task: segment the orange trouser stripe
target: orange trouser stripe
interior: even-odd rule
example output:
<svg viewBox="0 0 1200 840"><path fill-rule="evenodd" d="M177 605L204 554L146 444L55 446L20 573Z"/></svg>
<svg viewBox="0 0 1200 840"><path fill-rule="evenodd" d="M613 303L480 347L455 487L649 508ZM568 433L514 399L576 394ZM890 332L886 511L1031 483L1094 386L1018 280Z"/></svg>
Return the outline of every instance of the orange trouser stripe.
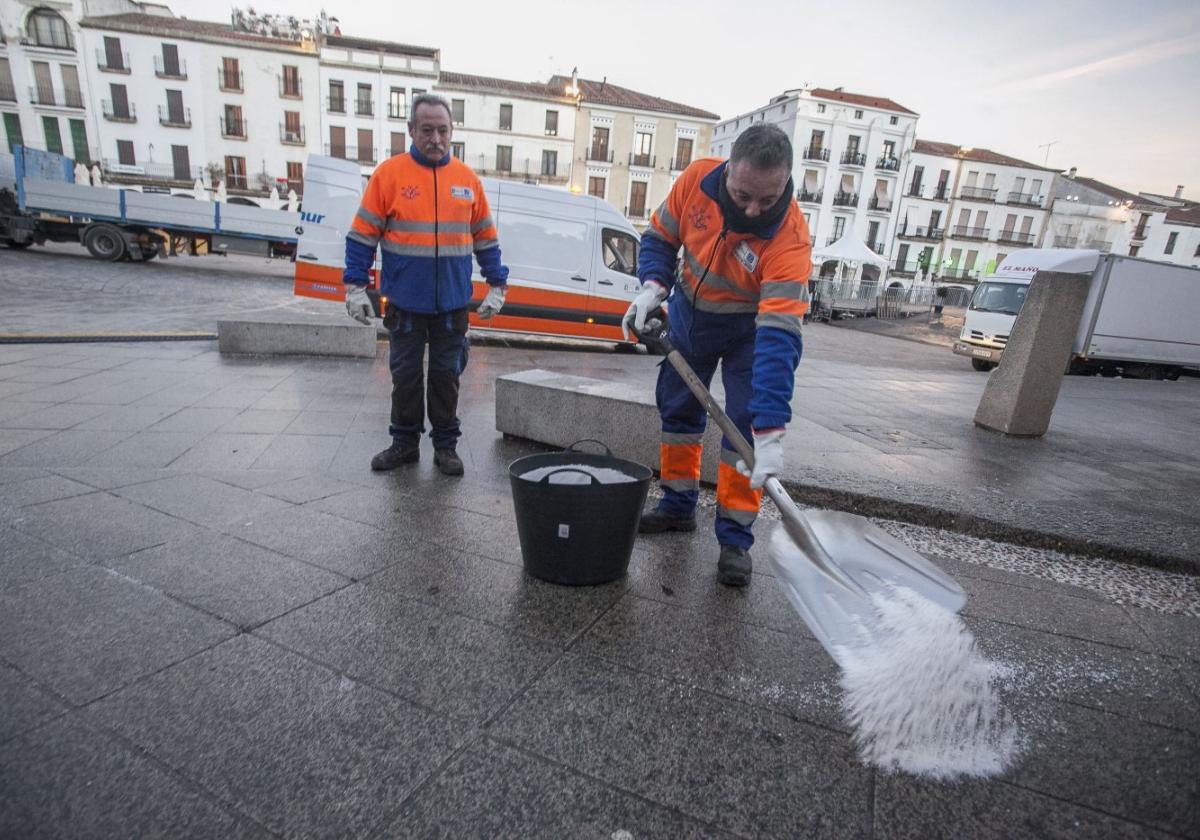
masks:
<svg viewBox="0 0 1200 840"><path fill-rule="evenodd" d="M718 507L733 511L740 511L754 513L758 512L763 493L761 489L755 490L750 488L748 477L741 475L732 464L726 463L723 459L718 468L717 503Z"/></svg>
<svg viewBox="0 0 1200 840"><path fill-rule="evenodd" d="M698 443L694 444L670 444L662 443L660 452L661 462L661 476L664 481L677 480L687 480L698 481L701 471L702 445Z"/></svg>

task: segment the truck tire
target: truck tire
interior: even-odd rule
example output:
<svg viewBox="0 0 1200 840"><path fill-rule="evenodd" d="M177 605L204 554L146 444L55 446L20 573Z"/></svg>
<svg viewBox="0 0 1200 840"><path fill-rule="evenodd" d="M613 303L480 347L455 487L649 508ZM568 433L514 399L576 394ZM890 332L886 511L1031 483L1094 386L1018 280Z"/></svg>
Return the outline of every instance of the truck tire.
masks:
<svg viewBox="0 0 1200 840"><path fill-rule="evenodd" d="M991 370L995 367L995 364L989 361L974 358L971 360L973 369L980 372L987 372Z"/></svg>
<svg viewBox="0 0 1200 840"><path fill-rule="evenodd" d="M21 250L29 247L33 244L33 240L20 241L11 239L5 240L5 244L8 248L13 249Z"/></svg>
<svg viewBox="0 0 1200 840"><path fill-rule="evenodd" d="M108 261L118 261L126 254L125 238L119 228L108 224L96 224L89 227L84 236L83 244L95 258Z"/></svg>

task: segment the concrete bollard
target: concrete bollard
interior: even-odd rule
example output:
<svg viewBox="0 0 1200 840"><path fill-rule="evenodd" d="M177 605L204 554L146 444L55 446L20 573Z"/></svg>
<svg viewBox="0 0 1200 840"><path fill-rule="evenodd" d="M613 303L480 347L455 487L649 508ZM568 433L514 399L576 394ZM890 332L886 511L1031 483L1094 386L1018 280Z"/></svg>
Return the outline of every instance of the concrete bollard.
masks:
<svg viewBox="0 0 1200 840"><path fill-rule="evenodd" d="M1034 437L1043 435L1047 430L1063 377L1067 368L1089 287L1090 275L1042 271L1035 275L997 368L991 373L974 418L975 425L1012 436Z"/></svg>

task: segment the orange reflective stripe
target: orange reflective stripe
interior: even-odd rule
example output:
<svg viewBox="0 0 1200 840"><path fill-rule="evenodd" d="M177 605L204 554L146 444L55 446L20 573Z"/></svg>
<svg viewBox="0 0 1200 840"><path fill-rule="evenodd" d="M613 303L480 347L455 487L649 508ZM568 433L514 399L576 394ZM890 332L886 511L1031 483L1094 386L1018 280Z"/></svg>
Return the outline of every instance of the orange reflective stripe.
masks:
<svg viewBox="0 0 1200 840"><path fill-rule="evenodd" d="M750 488L748 477L741 475L732 464L722 461L718 466L717 505L730 510L751 512L758 513L763 493L761 489L755 490Z"/></svg>
<svg viewBox="0 0 1200 840"><path fill-rule="evenodd" d="M669 444L663 443L660 451L661 465L661 475L663 480L698 479L701 470L702 448L701 444Z"/></svg>

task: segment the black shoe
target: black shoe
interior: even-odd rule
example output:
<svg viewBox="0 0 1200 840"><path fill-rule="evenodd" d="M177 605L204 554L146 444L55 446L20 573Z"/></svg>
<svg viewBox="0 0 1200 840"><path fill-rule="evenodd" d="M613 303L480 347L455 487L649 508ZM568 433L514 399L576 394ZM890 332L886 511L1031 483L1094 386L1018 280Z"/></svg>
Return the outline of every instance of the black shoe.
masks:
<svg viewBox="0 0 1200 840"><path fill-rule="evenodd" d="M696 524L694 517L685 518L671 516L656 508L642 514L638 527L639 533L650 534L672 531L690 532L695 530Z"/></svg>
<svg viewBox="0 0 1200 840"><path fill-rule="evenodd" d="M736 587L744 587L751 581L752 561L748 550L729 545L721 545L718 566L718 576L719 582L727 586Z"/></svg>
<svg viewBox="0 0 1200 840"><path fill-rule="evenodd" d="M418 462L420 455L420 451L418 446L407 447L394 443L390 447L376 454L371 461L371 469L375 471L391 471L401 465Z"/></svg>
<svg viewBox="0 0 1200 840"><path fill-rule="evenodd" d="M464 463L453 448L444 448L442 449L436 449L434 455L434 463L442 473L448 476L460 476L464 474Z"/></svg>

